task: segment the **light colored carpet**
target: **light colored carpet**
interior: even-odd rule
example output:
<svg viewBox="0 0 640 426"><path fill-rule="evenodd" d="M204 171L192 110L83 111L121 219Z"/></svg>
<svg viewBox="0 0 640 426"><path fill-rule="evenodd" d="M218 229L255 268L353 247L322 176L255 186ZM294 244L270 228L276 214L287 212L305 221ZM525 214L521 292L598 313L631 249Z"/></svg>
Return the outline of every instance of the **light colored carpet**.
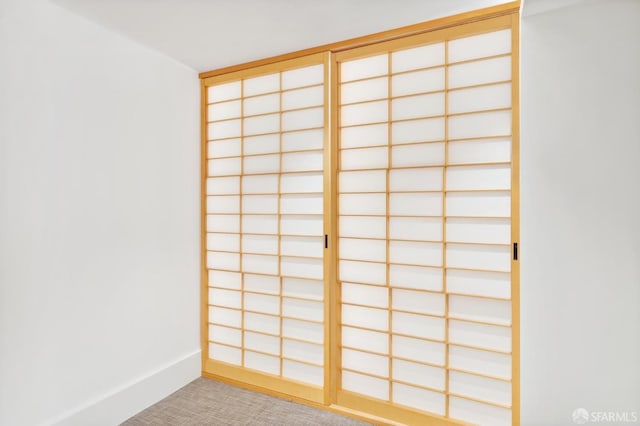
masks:
<svg viewBox="0 0 640 426"><path fill-rule="evenodd" d="M234 425L270 426L326 425L363 426L370 424L361 421L311 407L240 388L223 383L203 378L199 378L152 406L124 422L123 426L158 426L162 425L181 426Z"/></svg>

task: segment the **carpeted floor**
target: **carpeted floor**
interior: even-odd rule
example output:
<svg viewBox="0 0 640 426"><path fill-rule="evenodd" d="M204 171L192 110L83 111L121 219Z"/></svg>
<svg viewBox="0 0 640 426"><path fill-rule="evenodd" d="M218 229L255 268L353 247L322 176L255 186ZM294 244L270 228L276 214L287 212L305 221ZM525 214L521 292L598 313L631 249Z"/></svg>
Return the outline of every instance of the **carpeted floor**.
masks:
<svg viewBox="0 0 640 426"><path fill-rule="evenodd" d="M123 423L124 426L156 426L165 425L178 426L243 425L270 426L325 425L364 426L369 424L361 421L311 407L258 393L208 379L199 378L166 398Z"/></svg>

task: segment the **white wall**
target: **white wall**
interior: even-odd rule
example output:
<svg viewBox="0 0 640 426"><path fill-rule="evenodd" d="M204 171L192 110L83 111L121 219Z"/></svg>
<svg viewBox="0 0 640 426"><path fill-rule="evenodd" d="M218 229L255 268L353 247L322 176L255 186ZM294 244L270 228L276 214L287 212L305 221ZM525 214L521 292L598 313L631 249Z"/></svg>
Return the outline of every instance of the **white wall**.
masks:
<svg viewBox="0 0 640 426"><path fill-rule="evenodd" d="M527 3L522 21L521 146L521 229L522 420L524 425L553 425L572 424L572 412L577 408L598 411L640 412L640 10L640 2L636 0L600 0L577 3L564 8L527 16Z"/></svg>
<svg viewBox="0 0 640 426"><path fill-rule="evenodd" d="M59 420L88 425L115 424L199 375L199 232L199 115L197 75L193 70L45 1L4 1L0 20L0 424L13 426L43 424ZM112 398L108 418L91 404ZM150 389L147 395L131 394L140 379ZM127 398L114 406L114 395L129 390Z"/></svg>

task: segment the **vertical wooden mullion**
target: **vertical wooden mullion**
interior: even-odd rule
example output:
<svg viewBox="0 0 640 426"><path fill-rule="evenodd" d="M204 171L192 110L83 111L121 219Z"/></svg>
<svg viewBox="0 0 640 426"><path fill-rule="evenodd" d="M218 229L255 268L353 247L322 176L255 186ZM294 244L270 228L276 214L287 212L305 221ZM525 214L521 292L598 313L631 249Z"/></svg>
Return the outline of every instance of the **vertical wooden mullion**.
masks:
<svg viewBox="0 0 640 426"><path fill-rule="evenodd" d="M200 201L201 223L200 241L201 255L200 264L201 262L201 347L202 353L201 364L201 368L204 372L206 362L210 357L209 351L208 320L208 280L207 257L207 247L206 243L207 231L206 223L207 219L207 187L208 165L208 88L202 79L200 87L201 91L201 197Z"/></svg>
<svg viewBox="0 0 640 426"><path fill-rule="evenodd" d="M243 263L243 188L244 166L244 83L244 79L240 80L241 89L240 106L241 110L240 115L240 147L241 167L239 181L239 251L239 272L241 279L241 366L245 368L245 312L244 303L245 297Z"/></svg>
<svg viewBox="0 0 640 426"><path fill-rule="evenodd" d="M443 275L442 290L444 294L445 310L445 317L444 321L445 331L445 413L446 418L450 416L449 371L449 296L447 290L447 246L446 227L447 223L446 202L447 191L446 190L446 181L448 161L448 124L449 120L448 115L449 102L448 101L449 90L448 85L448 65L449 61L448 56L449 43L447 39L444 42L444 52L445 56L444 69L445 84L444 91L445 110L444 123L445 138L444 143L444 160L442 182L442 258L442 271Z"/></svg>
<svg viewBox="0 0 640 426"><path fill-rule="evenodd" d="M282 150L283 131L282 127L283 117L282 100L283 96L282 87L282 71L280 71L279 74L279 165L277 199L278 197L277 212L277 223L278 253L277 260L278 264L277 268L279 280L279 328L280 352L279 356L280 360L280 377L283 377L283 340L283 280L281 268L281 262L282 258L281 251L282 240L281 231L281 216L282 172L283 159Z"/></svg>
<svg viewBox="0 0 640 426"><path fill-rule="evenodd" d="M388 400L393 403L393 368L392 345L393 336L392 333L392 320L393 316L392 303L392 289L390 283L390 213L390 174L392 167L392 122L393 124L392 109L392 53L388 52L387 88L388 94L387 104L388 112L387 144L388 150L386 177L386 216L385 221L386 231L386 284L388 292L388 379L389 389Z"/></svg>

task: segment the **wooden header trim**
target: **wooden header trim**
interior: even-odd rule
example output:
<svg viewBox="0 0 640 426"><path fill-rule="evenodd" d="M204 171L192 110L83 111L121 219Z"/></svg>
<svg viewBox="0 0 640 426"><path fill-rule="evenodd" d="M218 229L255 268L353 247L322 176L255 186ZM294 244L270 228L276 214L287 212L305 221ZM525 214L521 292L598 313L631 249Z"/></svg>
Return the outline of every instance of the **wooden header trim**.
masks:
<svg viewBox="0 0 640 426"><path fill-rule="evenodd" d="M520 0L516 1L463 13L394 29L310 48L240 64L203 72L199 74L199 78L203 79L273 63L328 51L335 52L392 40L402 37L424 33L449 27L515 13L520 10Z"/></svg>

